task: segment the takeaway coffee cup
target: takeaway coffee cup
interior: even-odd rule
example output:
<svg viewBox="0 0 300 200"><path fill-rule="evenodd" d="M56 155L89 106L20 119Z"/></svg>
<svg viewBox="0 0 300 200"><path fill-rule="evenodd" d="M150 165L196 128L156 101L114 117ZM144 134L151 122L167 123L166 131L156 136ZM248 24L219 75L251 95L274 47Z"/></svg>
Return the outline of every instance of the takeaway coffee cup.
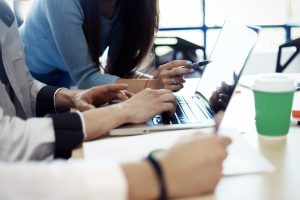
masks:
<svg viewBox="0 0 300 200"><path fill-rule="evenodd" d="M267 138L277 139L281 139L285 138L289 130L290 125L291 113L292 106L295 88L295 84L293 80L284 75L280 74L268 74L266 75L260 75L255 81L253 88L255 102L256 120L256 128L260 136Z"/></svg>

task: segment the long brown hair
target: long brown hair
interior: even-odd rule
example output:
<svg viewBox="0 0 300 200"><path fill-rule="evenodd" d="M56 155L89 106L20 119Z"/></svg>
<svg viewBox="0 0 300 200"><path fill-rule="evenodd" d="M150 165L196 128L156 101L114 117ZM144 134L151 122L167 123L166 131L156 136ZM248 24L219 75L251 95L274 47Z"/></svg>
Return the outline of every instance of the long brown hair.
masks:
<svg viewBox="0 0 300 200"><path fill-rule="evenodd" d="M120 19L121 28L119 49L117 51L117 55L113 56L113 58L108 58L106 69L107 72L111 74L126 78L130 77L145 58L147 54L152 46L155 33L158 28L159 19L158 0L118 0L120 8ZM83 29L93 61L99 66L100 39L101 27L96 25L100 23L100 9L98 4L98 0L81 0L81 5L84 12L84 18Z"/></svg>

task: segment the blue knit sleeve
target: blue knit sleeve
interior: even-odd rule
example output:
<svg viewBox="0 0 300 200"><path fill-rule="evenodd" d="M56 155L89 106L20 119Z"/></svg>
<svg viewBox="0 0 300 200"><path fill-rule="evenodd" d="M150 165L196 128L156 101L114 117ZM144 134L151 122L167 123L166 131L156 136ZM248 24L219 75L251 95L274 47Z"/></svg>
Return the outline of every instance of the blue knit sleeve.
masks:
<svg viewBox="0 0 300 200"><path fill-rule="evenodd" d="M84 33L82 28L83 22L83 12L80 5L79 0L44 0L45 14L49 22L54 39L59 51L63 58L63 60L72 78L79 88L85 89L96 85L100 85L110 83L114 83L118 77L113 75L105 74L101 74L96 65L92 60L91 56L89 53L88 47Z"/></svg>

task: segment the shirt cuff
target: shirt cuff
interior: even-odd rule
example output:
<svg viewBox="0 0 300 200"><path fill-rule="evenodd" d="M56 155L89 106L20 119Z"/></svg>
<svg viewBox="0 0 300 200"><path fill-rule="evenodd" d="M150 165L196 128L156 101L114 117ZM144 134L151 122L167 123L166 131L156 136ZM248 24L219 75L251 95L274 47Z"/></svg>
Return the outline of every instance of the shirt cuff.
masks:
<svg viewBox="0 0 300 200"><path fill-rule="evenodd" d="M86 131L86 127L84 118L82 113L78 111L75 112L79 115L81 121L82 127L82 131L84 135L84 139L86 139L87 136Z"/></svg>
<svg viewBox="0 0 300 200"><path fill-rule="evenodd" d="M38 117L42 117L46 115L46 114L55 113L54 100L54 95L59 88L50 86L44 86L39 92L37 96L36 111L37 118Z"/></svg>
<svg viewBox="0 0 300 200"><path fill-rule="evenodd" d="M66 159L70 158L72 151L82 143L84 137L83 128L80 116L78 113L62 113L60 114L53 114L48 116L52 118L54 128L55 136L55 141L54 158L61 158Z"/></svg>

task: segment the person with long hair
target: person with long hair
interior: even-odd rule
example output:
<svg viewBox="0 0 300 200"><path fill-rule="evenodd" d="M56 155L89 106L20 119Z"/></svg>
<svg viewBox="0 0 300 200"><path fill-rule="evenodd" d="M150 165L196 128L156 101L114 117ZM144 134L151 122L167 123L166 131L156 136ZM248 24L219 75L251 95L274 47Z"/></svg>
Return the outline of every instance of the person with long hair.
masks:
<svg viewBox="0 0 300 200"><path fill-rule="evenodd" d="M190 69L183 67L192 64L188 61L175 61L166 64L159 67L152 79L132 79L133 75L136 73L137 69L145 63L152 48L155 35L158 29L159 19L158 0L35 0L29 13L24 23L20 29L21 37L25 45L26 63L33 76L37 79L49 85L68 87L74 85L84 89L97 85L112 83L125 83L129 85L128 90L135 93L140 91L145 88L160 89L168 89L174 91L180 90L183 86L184 80L181 76L191 73ZM107 61L105 65L99 62L99 58L107 48L109 48ZM105 72L100 72L101 66Z"/></svg>
<svg viewBox="0 0 300 200"><path fill-rule="evenodd" d="M175 96L168 90L156 90L146 89L128 100L125 90L128 86L115 84L100 86L85 90L72 90L48 86L33 79L26 69L23 50L17 29L17 25L14 14L4 0L0 0L0 127L0 200L39 199L131 199L170 199L203 194L213 191L222 176L222 164L227 155L227 146L231 143L231 139L213 134L209 136L199 133L165 150L160 156L151 154L145 159L121 164L99 160L95 162L80 161L76 162L59 160L53 160L57 158L69 158L72 150L84 141L91 140L102 137L111 129L125 123L138 123L163 111L175 112ZM115 99L122 99L127 100L117 105L112 105L101 108L93 108ZM68 112L69 108L76 108L84 113Z"/></svg>

